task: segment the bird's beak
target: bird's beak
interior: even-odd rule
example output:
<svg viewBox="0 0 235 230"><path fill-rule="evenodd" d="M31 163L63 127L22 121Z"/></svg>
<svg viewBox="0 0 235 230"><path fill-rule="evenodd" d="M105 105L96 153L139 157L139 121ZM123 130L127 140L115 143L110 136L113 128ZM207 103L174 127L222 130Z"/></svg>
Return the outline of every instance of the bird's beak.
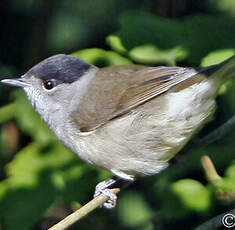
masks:
<svg viewBox="0 0 235 230"><path fill-rule="evenodd" d="M5 79L1 80L2 83L12 85L12 86L25 87L29 86L30 84L26 82L24 78L16 78L14 79Z"/></svg>

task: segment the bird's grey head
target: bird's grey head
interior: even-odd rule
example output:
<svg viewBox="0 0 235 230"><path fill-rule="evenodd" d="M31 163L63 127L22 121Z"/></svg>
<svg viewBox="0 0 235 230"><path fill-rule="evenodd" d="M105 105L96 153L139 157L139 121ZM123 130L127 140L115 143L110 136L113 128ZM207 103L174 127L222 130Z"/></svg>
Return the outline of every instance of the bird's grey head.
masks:
<svg viewBox="0 0 235 230"><path fill-rule="evenodd" d="M71 104L74 100L75 96L77 103L85 92L96 68L75 57L70 56L62 54L60 54L48 58L33 67L25 74L21 78L15 79L6 79L1 82L13 85L22 87L26 93L32 105L46 122L51 119L50 115L55 113L59 114L63 113L64 114L70 110L72 111Z"/></svg>

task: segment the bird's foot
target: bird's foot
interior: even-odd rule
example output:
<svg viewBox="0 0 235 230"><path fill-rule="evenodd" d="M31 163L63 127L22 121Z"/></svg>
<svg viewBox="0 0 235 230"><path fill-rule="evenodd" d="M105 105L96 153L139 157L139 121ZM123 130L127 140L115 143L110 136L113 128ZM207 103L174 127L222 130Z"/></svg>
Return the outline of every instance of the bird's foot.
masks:
<svg viewBox="0 0 235 230"><path fill-rule="evenodd" d="M97 184L95 189L94 196L95 197L96 197L102 193L103 194L109 198L104 204L103 207L109 209L115 208L117 200L117 195L110 190L110 187L116 183L116 180L111 178Z"/></svg>

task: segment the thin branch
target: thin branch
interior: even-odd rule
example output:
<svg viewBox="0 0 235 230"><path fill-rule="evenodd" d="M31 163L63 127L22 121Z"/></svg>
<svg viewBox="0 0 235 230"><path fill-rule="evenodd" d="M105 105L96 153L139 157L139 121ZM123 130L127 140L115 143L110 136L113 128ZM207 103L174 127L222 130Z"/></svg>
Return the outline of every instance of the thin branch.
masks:
<svg viewBox="0 0 235 230"><path fill-rule="evenodd" d="M214 165L209 157L210 156L205 155L204 156L203 155L201 159L202 165L203 167L207 177L209 181L213 184L220 180L222 180L222 179L218 174L216 170Z"/></svg>
<svg viewBox="0 0 235 230"><path fill-rule="evenodd" d="M196 144L199 145L207 145L211 143L220 139L230 132L231 130L235 128L235 115L218 128L213 131L206 136L199 140Z"/></svg>
<svg viewBox="0 0 235 230"><path fill-rule="evenodd" d="M79 220L84 217L97 208L103 205L108 199L108 197L102 194L100 194L100 195L96 197L89 202L85 205L68 216L47 230L62 230L66 229ZM120 188L114 188L110 190L116 194L120 192Z"/></svg>
<svg viewBox="0 0 235 230"><path fill-rule="evenodd" d="M220 200L226 203L227 203L231 202L235 200L235 193L234 189L231 188L231 190L225 190L219 187L218 184L221 183L219 184L223 183L223 178L220 176L218 174L216 170L214 165L211 160L208 156L204 155L201 159L202 165L206 174L208 180L211 184L215 186L216 190L215 193L215 197Z"/></svg>

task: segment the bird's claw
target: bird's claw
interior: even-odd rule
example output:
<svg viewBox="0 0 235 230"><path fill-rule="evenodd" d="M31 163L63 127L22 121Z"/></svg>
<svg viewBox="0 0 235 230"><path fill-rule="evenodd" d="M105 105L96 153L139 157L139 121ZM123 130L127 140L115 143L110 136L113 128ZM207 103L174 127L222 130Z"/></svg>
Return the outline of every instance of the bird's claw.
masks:
<svg viewBox="0 0 235 230"><path fill-rule="evenodd" d="M110 190L109 187L115 183L117 181L113 179L109 179L107 180L106 180L97 184L95 189L94 196L95 197L101 194L101 193L108 197L109 199L103 204L103 208L104 207L108 209L111 209L115 207L116 205L117 199L117 195Z"/></svg>

